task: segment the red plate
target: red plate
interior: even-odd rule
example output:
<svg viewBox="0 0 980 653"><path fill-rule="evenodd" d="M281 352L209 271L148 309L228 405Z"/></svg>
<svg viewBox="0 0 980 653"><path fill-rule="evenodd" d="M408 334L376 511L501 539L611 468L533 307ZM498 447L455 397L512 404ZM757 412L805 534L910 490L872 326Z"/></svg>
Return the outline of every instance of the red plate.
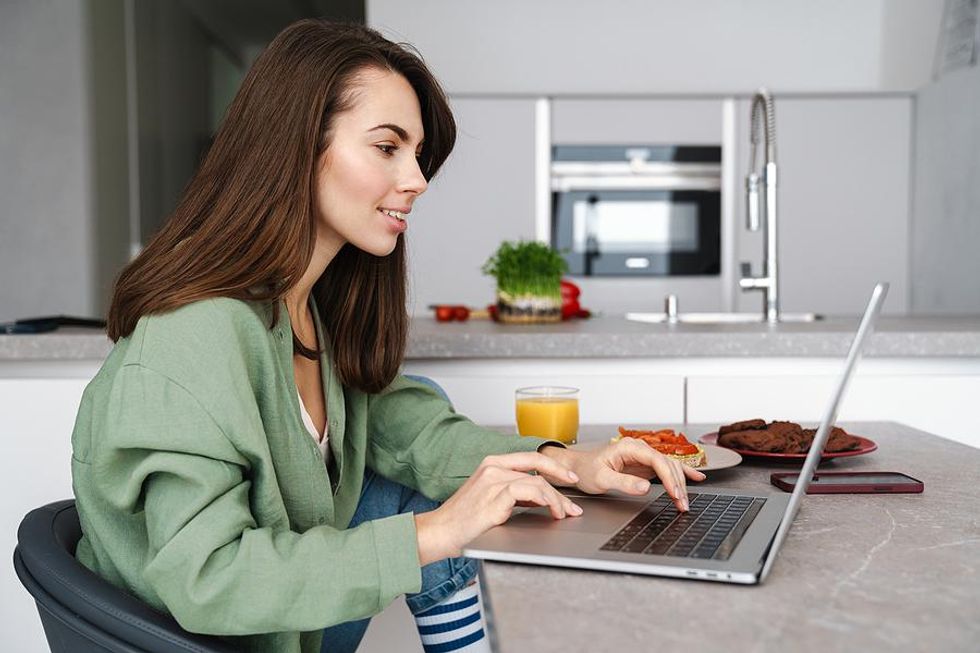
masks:
<svg viewBox="0 0 980 653"><path fill-rule="evenodd" d="M774 453L732 448L728 448L738 453L745 458L763 460L772 462L794 464L802 464L808 454L802 453ZM855 436L860 442L858 449L839 452L824 453L821 458L822 462L830 459L855 456L869 453L877 449L877 444L871 440L860 436ZM718 432L711 432L700 437L698 442L717 446Z"/></svg>

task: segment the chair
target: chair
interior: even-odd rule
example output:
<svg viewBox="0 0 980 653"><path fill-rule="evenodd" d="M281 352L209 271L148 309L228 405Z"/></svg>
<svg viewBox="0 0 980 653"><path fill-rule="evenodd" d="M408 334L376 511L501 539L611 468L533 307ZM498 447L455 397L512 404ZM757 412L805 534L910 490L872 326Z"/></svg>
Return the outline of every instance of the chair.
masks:
<svg viewBox="0 0 980 653"><path fill-rule="evenodd" d="M74 558L74 551L82 533L74 500L65 500L43 506L28 513L18 528L18 544L14 551L14 566L19 579L35 600L50 649L54 653L171 653L175 652L230 653L237 650L224 640L185 632L171 616L161 613L93 573Z"/></svg>

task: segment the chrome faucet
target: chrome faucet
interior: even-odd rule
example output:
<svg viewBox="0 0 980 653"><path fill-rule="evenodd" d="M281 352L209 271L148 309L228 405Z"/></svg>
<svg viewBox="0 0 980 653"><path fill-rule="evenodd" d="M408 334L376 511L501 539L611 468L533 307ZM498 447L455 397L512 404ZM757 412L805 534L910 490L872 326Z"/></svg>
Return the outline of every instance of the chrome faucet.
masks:
<svg viewBox="0 0 980 653"><path fill-rule="evenodd" d="M777 166L775 160L775 132L773 99L767 90L763 87L752 98L750 135L751 145L750 171L746 179L747 201L747 228L751 231L758 231L762 225L765 242L765 254L762 277L753 277L750 263L742 261L739 285L742 290L760 290L764 293L765 319L770 322L778 322L780 318L779 301L777 239ZM763 122L765 151L762 175L757 171L757 153Z"/></svg>

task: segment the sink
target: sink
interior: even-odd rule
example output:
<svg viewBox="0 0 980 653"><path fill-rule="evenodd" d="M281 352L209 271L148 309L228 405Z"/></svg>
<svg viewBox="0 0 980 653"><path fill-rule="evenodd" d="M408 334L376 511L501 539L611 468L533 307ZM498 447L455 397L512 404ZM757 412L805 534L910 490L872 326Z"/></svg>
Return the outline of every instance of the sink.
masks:
<svg viewBox="0 0 980 653"><path fill-rule="evenodd" d="M762 323L766 321L763 313L739 313L721 312L717 313L703 312L693 312L691 313L678 313L677 318L677 323L696 324L725 324ZM661 313L626 313L626 320L651 323L668 323L667 314ZM822 315L811 313L782 313L780 317L780 322L811 322L823 319Z"/></svg>

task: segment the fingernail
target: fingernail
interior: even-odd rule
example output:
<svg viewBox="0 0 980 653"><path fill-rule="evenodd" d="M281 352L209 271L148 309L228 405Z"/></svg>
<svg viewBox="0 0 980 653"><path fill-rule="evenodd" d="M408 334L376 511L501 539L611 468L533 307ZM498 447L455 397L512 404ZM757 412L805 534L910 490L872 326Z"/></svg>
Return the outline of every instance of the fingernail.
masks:
<svg viewBox="0 0 980 653"><path fill-rule="evenodd" d="M648 491L650 486L648 482L642 480L635 483L634 486L637 491L644 492Z"/></svg>
<svg viewBox="0 0 980 653"><path fill-rule="evenodd" d="M567 473L567 478L573 482L578 482L579 478L573 471L569 470Z"/></svg>
<svg viewBox="0 0 980 653"><path fill-rule="evenodd" d="M583 509L578 505L573 503L571 506L569 511L574 515L580 515L583 513Z"/></svg>
<svg viewBox="0 0 980 653"><path fill-rule="evenodd" d="M685 497L682 502L684 512L685 511L689 511L689 503L686 497Z"/></svg>

